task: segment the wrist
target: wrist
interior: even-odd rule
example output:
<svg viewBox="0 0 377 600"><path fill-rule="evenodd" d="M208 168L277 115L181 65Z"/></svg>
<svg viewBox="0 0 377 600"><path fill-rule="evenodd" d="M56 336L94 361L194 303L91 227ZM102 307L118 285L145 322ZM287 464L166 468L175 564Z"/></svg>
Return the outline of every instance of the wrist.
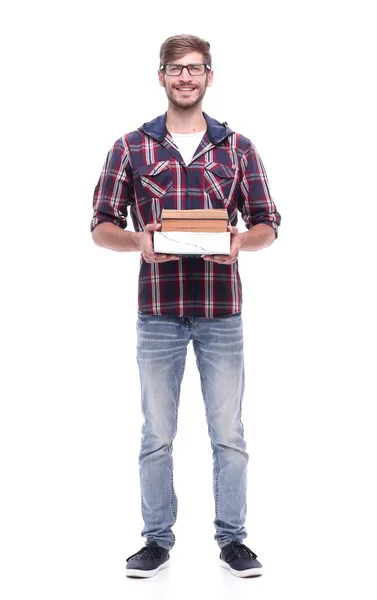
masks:
<svg viewBox="0 0 377 600"><path fill-rule="evenodd" d="M141 251L141 239L143 235L143 232L135 232L135 241L136 249L137 251Z"/></svg>
<svg viewBox="0 0 377 600"><path fill-rule="evenodd" d="M242 232L238 234L239 244L239 250L242 250L243 248L243 247L247 241L247 237L248 232Z"/></svg>
<svg viewBox="0 0 377 600"><path fill-rule="evenodd" d="M241 245L241 249L247 251L254 251L259 250L268 246L272 244L275 239L275 233L272 227L266 224L255 224L250 230L249 230L240 234L241 238L240 241Z"/></svg>

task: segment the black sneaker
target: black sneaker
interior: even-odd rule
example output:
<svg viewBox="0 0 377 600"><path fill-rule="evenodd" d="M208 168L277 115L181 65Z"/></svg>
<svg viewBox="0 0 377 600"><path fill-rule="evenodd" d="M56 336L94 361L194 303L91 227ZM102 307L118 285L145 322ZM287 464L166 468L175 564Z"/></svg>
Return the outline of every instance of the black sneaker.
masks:
<svg viewBox="0 0 377 600"><path fill-rule="evenodd" d="M127 558L126 573L127 576L138 577L151 577L157 574L160 569L164 569L170 565L170 556L168 550L158 545L157 542L151 542L136 553Z"/></svg>
<svg viewBox="0 0 377 600"><path fill-rule="evenodd" d="M220 549L220 566L229 569L234 576L241 577L248 577L261 575L263 569L261 563L256 559L257 555L246 546L238 541L234 541Z"/></svg>

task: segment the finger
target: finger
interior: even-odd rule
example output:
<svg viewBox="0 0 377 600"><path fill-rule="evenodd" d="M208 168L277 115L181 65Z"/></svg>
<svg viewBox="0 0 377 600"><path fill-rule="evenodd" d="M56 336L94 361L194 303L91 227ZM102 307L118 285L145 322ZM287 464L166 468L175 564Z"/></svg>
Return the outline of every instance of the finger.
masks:
<svg viewBox="0 0 377 600"><path fill-rule="evenodd" d="M218 264L232 264L237 261L237 257L233 257L229 256L225 257L217 256L211 256L207 257L203 257L203 260L206 260L210 262L214 262Z"/></svg>
<svg viewBox="0 0 377 600"><path fill-rule="evenodd" d="M154 253L153 256L157 259L163 258L165 260L174 260L179 257L175 255L167 254Z"/></svg>
<svg viewBox="0 0 377 600"><path fill-rule="evenodd" d="M151 224L147 224L145 227L144 231L151 232L161 229L161 223L153 223Z"/></svg>
<svg viewBox="0 0 377 600"><path fill-rule="evenodd" d="M174 260L179 260L179 257L174 255L170 255L155 253L157 254L150 254L149 258L151 262L158 262L158 263L162 262L166 262Z"/></svg>
<svg viewBox="0 0 377 600"><path fill-rule="evenodd" d="M219 264L224 263L225 261L225 259L221 259L217 257L211 256L208 256L203 258L203 260L206 260L208 262L215 262Z"/></svg>
<svg viewBox="0 0 377 600"><path fill-rule="evenodd" d="M227 262L228 261L233 260L234 256L231 254L227 255L214 255L213 257L215 260Z"/></svg>
<svg viewBox="0 0 377 600"><path fill-rule="evenodd" d="M160 259L162 258L166 258L167 255L165 254L154 254L153 249L150 251L145 251L143 254L143 258L148 262L155 262Z"/></svg>
<svg viewBox="0 0 377 600"><path fill-rule="evenodd" d="M179 257L169 257L171 258L167 258L160 261L158 262L162 262L175 261L179 260Z"/></svg>
<svg viewBox="0 0 377 600"><path fill-rule="evenodd" d="M158 228L162 227L161 226L161 223L155 222L151 223L145 225L145 229L153 229L157 227Z"/></svg>
<svg viewBox="0 0 377 600"><path fill-rule="evenodd" d="M159 262L166 259L167 257L167 255L165 254L157 254L151 253L149 257L152 262Z"/></svg>

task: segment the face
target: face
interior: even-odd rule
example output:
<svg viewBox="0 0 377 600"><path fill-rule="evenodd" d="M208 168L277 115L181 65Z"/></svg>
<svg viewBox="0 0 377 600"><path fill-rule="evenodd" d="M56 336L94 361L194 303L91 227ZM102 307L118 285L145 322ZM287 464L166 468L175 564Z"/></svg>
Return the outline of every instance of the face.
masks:
<svg viewBox="0 0 377 600"><path fill-rule="evenodd" d="M193 108L201 102L205 94L207 87L211 86L213 78L213 71L207 71L202 75L190 75L187 69L183 69L181 75L168 76L163 71L159 71L159 79L160 83L165 89L167 97L172 104L182 109L189 109ZM172 63L186 65L200 63L204 63L204 59L202 54L198 52L192 52L179 59L170 62Z"/></svg>

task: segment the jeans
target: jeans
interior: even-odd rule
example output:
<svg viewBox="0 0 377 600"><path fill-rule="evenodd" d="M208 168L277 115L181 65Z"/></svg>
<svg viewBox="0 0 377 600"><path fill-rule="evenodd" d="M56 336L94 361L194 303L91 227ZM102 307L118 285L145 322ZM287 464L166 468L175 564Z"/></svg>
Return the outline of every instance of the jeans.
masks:
<svg viewBox="0 0 377 600"><path fill-rule="evenodd" d="M225 317L216 318L143 315L139 314L137 324L137 359L140 376L143 422L139 466L141 493L141 508L144 525L141 535L146 537L146 544L155 541L164 548L171 549L176 541L172 529L177 517L177 500L173 483L173 473L172 444L177 431L177 419L181 384L184 372L188 342L192 340L199 372L213 459L213 491L215 504L214 537L220 548L235 540L242 540L248 535L244 526L247 508L246 497L248 455L244 438L244 430L241 418L241 411L244 386L243 329L241 313Z"/></svg>

